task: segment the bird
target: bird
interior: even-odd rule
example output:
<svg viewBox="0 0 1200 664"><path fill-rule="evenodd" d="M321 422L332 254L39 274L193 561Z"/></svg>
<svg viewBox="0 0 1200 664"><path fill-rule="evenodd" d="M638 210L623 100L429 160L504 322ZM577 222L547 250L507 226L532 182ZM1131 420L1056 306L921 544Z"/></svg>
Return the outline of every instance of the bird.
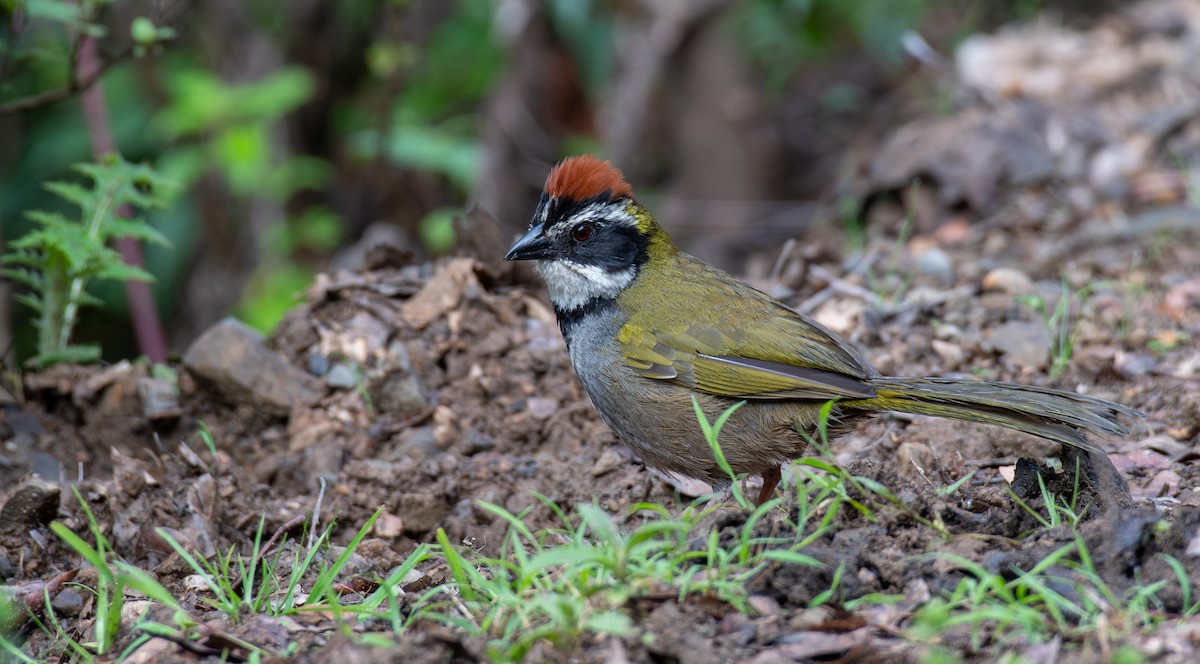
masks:
<svg viewBox="0 0 1200 664"><path fill-rule="evenodd" d="M709 421L738 404L719 432L720 450L733 473L762 476L763 484L755 502L760 506L772 497L781 477L782 466L804 456L826 403L834 401L826 420L842 427L859 418L888 411L955 419L1001 426L1095 452L1085 432L1117 436L1128 432L1117 416L1141 416L1134 408L1093 397L1051 388L971 379L883 376L855 348L826 327L724 271L680 250L646 207L640 204L618 167L591 154L567 157L551 169L526 232L509 248L505 261L530 261L545 284L575 373L599 415L647 466L727 487L730 481L700 428L692 398Z"/></svg>

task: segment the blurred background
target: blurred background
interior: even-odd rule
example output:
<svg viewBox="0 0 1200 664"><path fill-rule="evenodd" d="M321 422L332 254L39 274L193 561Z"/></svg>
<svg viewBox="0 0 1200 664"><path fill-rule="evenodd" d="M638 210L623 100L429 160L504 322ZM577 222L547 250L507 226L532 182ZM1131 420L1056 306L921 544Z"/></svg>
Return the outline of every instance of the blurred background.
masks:
<svg viewBox="0 0 1200 664"><path fill-rule="evenodd" d="M145 263L157 280L152 289L170 350L177 353L206 326L232 312L262 330L271 330L319 272L360 269L380 260L417 261L462 251L494 261L527 221L549 166L565 155L589 151L613 160L684 248L735 272L766 274L785 240L842 252L872 223L899 223L920 201L905 200L914 167L893 178L871 162L885 139L914 118L948 116L965 105L959 49L970 37L1011 23L1051 25L1058 30L1094 25L1102 11L1123 11L1124 3L936 0L294 0L151 0L0 0L0 236L8 242L30 230L24 211L65 208L42 183L75 178L69 166L92 158L107 131L125 159L148 163L181 186L168 208L144 213L172 244L145 248ZM108 359L138 355L120 282L96 282L93 288L105 305L87 311L75 337L100 342ZM987 209L989 196L970 189L939 193L925 231L953 217ZM11 304L11 286L3 295L3 339L25 358L33 338L28 311Z"/></svg>

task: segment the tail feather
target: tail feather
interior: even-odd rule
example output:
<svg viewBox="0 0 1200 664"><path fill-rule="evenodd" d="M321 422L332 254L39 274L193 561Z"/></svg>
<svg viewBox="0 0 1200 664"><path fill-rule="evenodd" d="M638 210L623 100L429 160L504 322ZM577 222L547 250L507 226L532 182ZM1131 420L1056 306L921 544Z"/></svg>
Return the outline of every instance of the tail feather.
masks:
<svg viewBox="0 0 1200 664"><path fill-rule="evenodd" d="M875 397L861 401L862 407L871 410L886 410L950 418L997 425L1041 437L1064 444L1095 451L1096 447L1089 443L1084 432L1089 431L1101 434L1120 435L1127 433L1127 429L1116 419L1118 415L1141 417L1140 411L1119 404L1062 390L1006 383L938 378L881 377L870 381L876 392ZM851 408L861 402L853 401L845 404Z"/></svg>

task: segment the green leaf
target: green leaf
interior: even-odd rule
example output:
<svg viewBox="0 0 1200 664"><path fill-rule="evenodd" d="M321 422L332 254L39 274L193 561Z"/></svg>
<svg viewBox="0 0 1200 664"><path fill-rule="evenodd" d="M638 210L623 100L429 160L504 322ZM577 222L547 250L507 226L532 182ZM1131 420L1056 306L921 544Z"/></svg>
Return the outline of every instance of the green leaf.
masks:
<svg viewBox="0 0 1200 664"><path fill-rule="evenodd" d="M76 301L79 306L102 306L104 302L97 297L85 291L80 293Z"/></svg>
<svg viewBox="0 0 1200 664"><path fill-rule="evenodd" d="M459 136L443 128L434 126L402 125L392 129L388 143L382 147L382 151L393 163L442 174L462 189L469 190L476 177L481 157L481 148L478 139ZM379 151L380 135L372 130L362 132L352 137L351 144L361 156L374 157Z"/></svg>
<svg viewBox="0 0 1200 664"><path fill-rule="evenodd" d="M470 566L459 554L446 535L442 528L438 528L435 533L435 538L439 545L448 568L461 596L468 601L476 600L476 592L468 573Z"/></svg>
<svg viewBox="0 0 1200 664"><path fill-rule="evenodd" d="M77 553L96 569L102 581L110 584L115 581L107 562L97 549L85 541L62 523L54 520L50 525L51 531L57 535Z"/></svg>
<svg viewBox="0 0 1200 664"><path fill-rule="evenodd" d="M144 45L152 44L156 41L158 33L157 29L153 21L143 16L140 16L133 19L130 25L130 34L133 40L138 43Z"/></svg>
<svg viewBox="0 0 1200 664"><path fill-rule="evenodd" d="M783 550L772 550L763 551L763 557L767 559L798 565L810 567L824 567L824 564L812 557L795 551Z"/></svg>
<svg viewBox="0 0 1200 664"><path fill-rule="evenodd" d="M97 345L74 345L53 352L40 354L26 361L30 365L42 368L54 364L64 363L77 364L88 364L99 360L101 356L101 348Z"/></svg>
<svg viewBox="0 0 1200 664"><path fill-rule="evenodd" d="M376 521L385 509L381 505L358 531L355 536L332 565L320 573L310 589L310 603L316 599L323 599L332 586L336 577L347 564L355 553L358 546L370 531Z"/></svg>
<svg viewBox="0 0 1200 664"><path fill-rule="evenodd" d="M63 23L76 24L81 18L80 8L77 4L61 0L28 0L24 4L27 20L41 18Z"/></svg>
<svg viewBox="0 0 1200 664"><path fill-rule="evenodd" d="M85 211L98 204L96 195L93 190L74 182L48 182L43 185L45 189L78 206Z"/></svg>
<svg viewBox="0 0 1200 664"><path fill-rule="evenodd" d="M131 588L140 592L152 599L175 610L179 610L180 606L170 592L155 579L142 570L126 563L118 561L116 565L118 571L117 578L117 585Z"/></svg>
<svg viewBox="0 0 1200 664"><path fill-rule="evenodd" d="M143 269L127 265L123 263L105 263L89 275L98 279L106 279L118 281L139 281L150 282L154 280L153 275Z"/></svg>
<svg viewBox="0 0 1200 664"><path fill-rule="evenodd" d="M28 294L18 294L13 297L18 302L24 304L32 309L37 313L41 313L43 309L42 301L38 297Z"/></svg>
<svg viewBox="0 0 1200 664"><path fill-rule="evenodd" d="M107 236L111 238L120 238L127 237L162 246L169 246L170 242L162 233L141 219L128 219L116 218L109 222Z"/></svg>
<svg viewBox="0 0 1200 664"><path fill-rule="evenodd" d="M445 253L453 249L457 242L456 233L454 227L454 217L458 211L452 208L440 208L429 213L419 221L419 233L423 243L430 252L437 254Z"/></svg>
<svg viewBox="0 0 1200 664"><path fill-rule="evenodd" d="M13 281L24 284L32 288L39 288L43 282L41 275L26 269L19 269L5 268L0 270L0 276Z"/></svg>

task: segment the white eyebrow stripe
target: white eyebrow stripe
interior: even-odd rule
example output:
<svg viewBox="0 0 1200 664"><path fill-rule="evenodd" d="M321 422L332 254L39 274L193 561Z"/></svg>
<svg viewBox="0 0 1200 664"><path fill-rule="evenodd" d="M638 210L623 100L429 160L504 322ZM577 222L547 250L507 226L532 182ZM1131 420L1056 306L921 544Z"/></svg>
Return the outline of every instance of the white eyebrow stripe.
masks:
<svg viewBox="0 0 1200 664"><path fill-rule="evenodd" d="M606 203L593 203L579 210L561 222L553 225L547 232L556 235L560 235L566 232L577 224L587 221L601 221L614 222L626 227L636 229L637 225L636 219L626 211L625 203L621 201Z"/></svg>

